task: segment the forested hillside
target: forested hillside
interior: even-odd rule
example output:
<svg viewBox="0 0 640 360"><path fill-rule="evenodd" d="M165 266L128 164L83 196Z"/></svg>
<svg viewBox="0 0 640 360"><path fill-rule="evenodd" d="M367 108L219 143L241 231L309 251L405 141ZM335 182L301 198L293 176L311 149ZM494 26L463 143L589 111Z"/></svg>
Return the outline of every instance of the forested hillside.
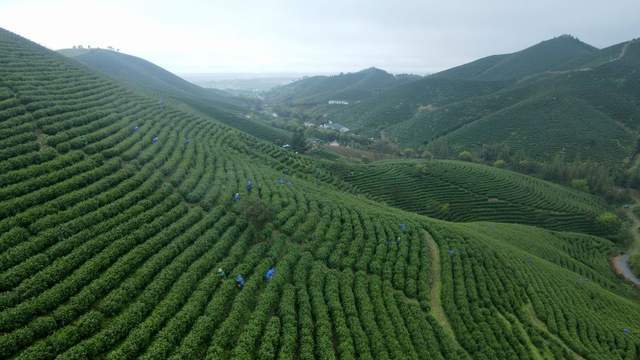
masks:
<svg viewBox="0 0 640 360"><path fill-rule="evenodd" d="M315 76L302 79L290 84L275 88L267 94L268 101L275 103L287 103L293 105L313 105L324 104L331 100L358 101L366 98L403 83L412 81L420 77L404 75L395 76L377 68L370 68L358 72L329 76Z"/></svg>
<svg viewBox="0 0 640 360"><path fill-rule="evenodd" d="M0 29L0 329L0 359L252 359L374 358L391 359L637 359L640 353L640 305L633 290L614 275L607 265L607 256L618 249L610 240L583 234L545 230L522 225L446 222L407 212L341 190L351 187L311 159L289 152L174 103L136 91L12 33Z"/></svg>

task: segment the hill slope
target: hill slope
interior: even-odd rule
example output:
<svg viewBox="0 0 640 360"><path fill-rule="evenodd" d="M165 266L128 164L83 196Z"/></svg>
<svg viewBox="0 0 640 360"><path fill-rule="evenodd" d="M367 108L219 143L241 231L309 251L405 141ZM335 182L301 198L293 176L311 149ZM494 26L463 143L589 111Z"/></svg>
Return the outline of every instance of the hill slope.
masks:
<svg viewBox="0 0 640 360"><path fill-rule="evenodd" d="M0 358L129 358L214 359L225 358L364 357L446 359L571 357L638 358L640 305L608 268L606 256L616 248L606 239L570 233L552 232L519 225L446 223L415 215L339 191L341 184L307 158L296 156L217 122L128 89L65 58L6 31L0 30L0 292ZM255 220L253 205L258 200L259 216L270 206L274 215L263 227ZM236 274L247 280L241 290L234 285ZM263 275L273 265L276 274L267 282ZM245 188L246 179L255 181L251 192ZM237 203L230 202L234 192L243 198Z"/></svg>
<svg viewBox="0 0 640 360"><path fill-rule="evenodd" d="M317 76L305 78L284 86L275 88L267 94L267 100L272 103L287 103L293 105L322 105L331 100L357 101L369 97L386 89L419 78L415 76L395 76L377 68L370 68L354 73L343 74L332 76Z"/></svg>
<svg viewBox="0 0 640 360"><path fill-rule="evenodd" d="M553 69L573 60L594 54L599 50L568 35L563 35L552 39L547 40L523 50L510 54L489 56L463 65L434 74L433 77L488 81L511 80L518 79Z"/></svg>
<svg viewBox="0 0 640 360"><path fill-rule="evenodd" d="M146 60L133 56L113 51L100 49L65 49L58 52L77 60L91 68L98 71L133 88L150 92L164 98L171 98L187 104L206 115L212 116L219 120L239 129L269 141L289 142L290 134L282 130L274 128L266 124L246 118L245 114L254 104L249 100L233 96L223 91L199 87Z"/></svg>
<svg viewBox="0 0 640 360"><path fill-rule="evenodd" d="M444 79L428 77L400 85L355 104L350 105L330 114L329 117L361 132L367 134L376 134L380 131L392 126L405 119L409 119L417 113L430 112L452 102L492 93L504 87L505 82L487 82L450 79Z"/></svg>
<svg viewBox="0 0 640 360"><path fill-rule="evenodd" d="M363 193L402 209L450 221L494 221L527 224L558 230L583 232L597 234L605 234L598 224L597 217L606 210L603 202L595 197L554 184L527 176L482 165L455 161L430 161L426 162L406 161L384 161L367 165L335 165L333 169L337 175L356 187L356 191Z"/></svg>
<svg viewBox="0 0 640 360"><path fill-rule="evenodd" d="M529 159L548 160L561 153L569 160L578 158L620 165L634 150L640 121L640 69L639 42L631 41L600 50L596 49L569 36L561 36L512 54L492 56L414 81L388 88L379 93L347 106L310 110L311 114L344 124L357 133L388 138L396 141L403 147L420 147L439 139L449 144L455 153L465 150L479 152L483 145L506 145L512 153L522 153Z"/></svg>
<svg viewBox="0 0 640 360"><path fill-rule="evenodd" d="M423 112L389 130L394 135L403 143L416 144L443 137L458 148L476 149L483 144L506 143L516 150L521 149L529 155L538 158L548 158L562 151L573 157L579 154L584 159L620 162L632 152L640 122L640 89L637 85L640 79L640 43L634 42L626 46L623 56L588 70L541 74L489 95L464 100L430 112Z"/></svg>

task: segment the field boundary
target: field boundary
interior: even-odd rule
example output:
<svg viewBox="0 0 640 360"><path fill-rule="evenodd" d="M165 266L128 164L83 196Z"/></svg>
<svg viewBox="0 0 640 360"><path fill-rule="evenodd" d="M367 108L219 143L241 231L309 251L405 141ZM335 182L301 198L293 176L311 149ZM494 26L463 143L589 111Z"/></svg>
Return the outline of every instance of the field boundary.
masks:
<svg viewBox="0 0 640 360"><path fill-rule="evenodd" d="M573 355L575 359L582 360L586 360L578 354L567 345L565 344L563 340L549 330L544 322L538 318L536 314L532 304L530 303L525 305L525 312L529 317L529 319L534 327L550 336L553 339L566 350Z"/></svg>
<svg viewBox="0 0 640 360"><path fill-rule="evenodd" d="M425 230L423 235L428 243L431 263L430 292L430 302L431 314L448 335L452 338L457 346L464 351L464 348L459 344L452 327L449 322L445 312L442 306L441 295L441 288L442 284L441 279L441 269L439 249L438 245L429 232Z"/></svg>

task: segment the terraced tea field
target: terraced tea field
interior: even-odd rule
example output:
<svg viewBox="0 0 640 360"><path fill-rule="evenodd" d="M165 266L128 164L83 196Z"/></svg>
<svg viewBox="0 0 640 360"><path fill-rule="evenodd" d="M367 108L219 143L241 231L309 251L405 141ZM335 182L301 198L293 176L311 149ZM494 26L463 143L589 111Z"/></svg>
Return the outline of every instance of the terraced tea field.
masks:
<svg viewBox="0 0 640 360"><path fill-rule="evenodd" d="M452 221L494 221L535 225L550 229L606 235L597 222L597 217L606 210L605 204L600 200L590 195L531 177L482 165L455 161L430 161L426 162L406 161L385 161L374 164L358 166L333 165L334 172L346 182L354 186L357 192L363 193L388 204L408 211Z"/></svg>
<svg viewBox="0 0 640 360"><path fill-rule="evenodd" d="M586 235L555 232L520 225L452 224L403 211L339 190L350 187L310 159L298 156L214 121L128 89L65 58L4 30L0 32L0 333L0 359L226 359L356 359L408 359L573 358L576 354L589 359L637 359L640 353L640 306L630 290L606 268L606 257L615 247L609 240ZM244 210L257 201L273 216L262 226ZM598 208L579 198L547 206L581 209ZM273 266L276 274L268 280L264 274ZM243 276L243 286L237 287L236 275Z"/></svg>

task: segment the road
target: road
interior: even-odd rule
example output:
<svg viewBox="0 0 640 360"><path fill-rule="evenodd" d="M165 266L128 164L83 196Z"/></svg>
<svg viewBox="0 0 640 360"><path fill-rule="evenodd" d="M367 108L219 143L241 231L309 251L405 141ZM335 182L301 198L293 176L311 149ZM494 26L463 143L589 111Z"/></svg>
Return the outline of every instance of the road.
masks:
<svg viewBox="0 0 640 360"><path fill-rule="evenodd" d="M623 209L632 222L631 229L631 234L633 238L632 242L626 254L618 255L612 259L612 264L616 273L621 275L629 281L640 287L640 277L636 276L631 269L628 262L630 254L640 251L640 220L637 215L633 211L633 206ZM640 197L635 191L631 191L631 194L636 206L640 205Z"/></svg>
<svg viewBox="0 0 640 360"><path fill-rule="evenodd" d="M614 257L612 261L615 271L629 281L633 283L640 288L640 278L633 273L630 267L628 262L629 254L625 254Z"/></svg>

